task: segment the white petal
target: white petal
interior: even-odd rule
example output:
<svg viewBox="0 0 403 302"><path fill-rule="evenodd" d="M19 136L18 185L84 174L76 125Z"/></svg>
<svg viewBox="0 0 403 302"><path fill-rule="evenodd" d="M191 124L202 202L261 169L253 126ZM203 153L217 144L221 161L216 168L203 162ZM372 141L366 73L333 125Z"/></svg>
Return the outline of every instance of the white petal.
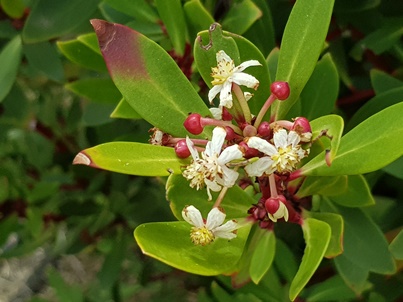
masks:
<svg viewBox="0 0 403 302"><path fill-rule="evenodd" d="M233 70L236 72L241 72L247 68L247 67L254 66L261 66L260 62L256 60L249 60L242 63Z"/></svg>
<svg viewBox="0 0 403 302"><path fill-rule="evenodd" d="M239 227L236 221L232 220L230 220L223 225L218 227L214 230L213 231L214 236L217 237L227 239L232 239L236 237L236 235L234 232Z"/></svg>
<svg viewBox="0 0 403 302"><path fill-rule="evenodd" d="M262 176L267 170L268 174L272 173L270 168L273 163L273 161L268 157L264 157L260 158L255 162L248 165L244 168L247 173L250 177L257 176Z"/></svg>
<svg viewBox="0 0 403 302"><path fill-rule="evenodd" d="M226 80L222 86L220 94L220 107L232 108L233 103L232 102L232 95L231 91L232 87L232 82Z"/></svg>
<svg viewBox="0 0 403 302"><path fill-rule="evenodd" d="M252 137L248 139L247 144L250 148L253 148L258 150L268 155L273 155L277 153L277 149L271 144L265 140L257 137Z"/></svg>
<svg viewBox="0 0 403 302"><path fill-rule="evenodd" d="M281 130L275 132L273 136L274 143L276 148L278 149L280 147L284 148L288 146L287 142L287 138L288 138L287 132L285 129L281 129Z"/></svg>
<svg viewBox="0 0 403 302"><path fill-rule="evenodd" d="M222 153L220 155L217 161L219 165L224 165L229 162L236 159L240 159L243 158L243 154L238 145L233 145L224 149Z"/></svg>
<svg viewBox="0 0 403 302"><path fill-rule="evenodd" d="M189 137L186 137L186 144L192 156L193 160L195 160L199 159L199 155L197 150L194 145L194 144L190 139Z"/></svg>
<svg viewBox="0 0 403 302"><path fill-rule="evenodd" d="M204 225L203 221L202 216L199 210L193 206L186 206L182 212L182 216L184 220L193 225L197 227L203 227Z"/></svg>
<svg viewBox="0 0 403 302"><path fill-rule="evenodd" d="M252 88L257 89L257 88L259 85L259 81L254 77L248 74L239 72L241 73L235 73L228 78L228 81L230 81L235 83L239 85L243 85L249 88Z"/></svg>
<svg viewBox="0 0 403 302"><path fill-rule="evenodd" d="M216 58L217 62L223 61L230 62L233 60L222 50L221 50L216 53Z"/></svg>
<svg viewBox="0 0 403 302"><path fill-rule="evenodd" d="M226 214L222 212L219 208L215 207L209 212L209 213L207 217L206 226L208 230L213 230L219 226L223 223L226 216Z"/></svg>
<svg viewBox="0 0 403 302"><path fill-rule="evenodd" d="M217 158L220 153L225 140L226 135L226 131L224 128L220 127L216 127L213 129L212 140L206 144L205 154L206 154L211 157L212 156L216 155L217 156Z"/></svg>
<svg viewBox="0 0 403 302"><path fill-rule="evenodd" d="M294 148L300 141L300 137L298 133L294 131L290 131L288 134L288 136L287 141L289 146L291 144Z"/></svg>
<svg viewBox="0 0 403 302"><path fill-rule="evenodd" d="M210 103L212 103L212 101L216 96L219 92L220 93L223 87L223 85L216 85L214 86L209 90L208 97Z"/></svg>
<svg viewBox="0 0 403 302"><path fill-rule="evenodd" d="M239 174L239 173L225 166L222 166L223 173L222 184L223 186L228 187L232 187L235 183L238 178Z"/></svg>
<svg viewBox="0 0 403 302"><path fill-rule="evenodd" d="M218 185L216 181L212 181L205 178L204 181L208 189L212 190L214 192L218 192L220 191L222 187L219 185ZM211 195L209 195L209 200L211 200Z"/></svg>
<svg viewBox="0 0 403 302"><path fill-rule="evenodd" d="M218 108L212 107L214 108L209 108L210 111L214 119L221 120L222 118L222 108Z"/></svg>

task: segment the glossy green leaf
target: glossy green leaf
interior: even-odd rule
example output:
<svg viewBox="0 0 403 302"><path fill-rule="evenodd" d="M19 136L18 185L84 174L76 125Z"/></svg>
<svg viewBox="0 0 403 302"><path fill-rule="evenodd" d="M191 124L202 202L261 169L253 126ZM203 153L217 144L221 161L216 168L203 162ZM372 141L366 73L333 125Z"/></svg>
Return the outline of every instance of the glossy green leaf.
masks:
<svg viewBox="0 0 403 302"><path fill-rule="evenodd" d="M389 247L389 248L395 259L399 260L403 260L403 230L401 230L398 235L394 238Z"/></svg>
<svg viewBox="0 0 403 302"><path fill-rule="evenodd" d="M329 45L328 50L331 55L331 56L336 67L341 80L348 88L353 89L354 87L352 79L349 73L349 70L348 59L345 52L345 47L343 41L343 39L335 39L337 40L329 41Z"/></svg>
<svg viewBox="0 0 403 302"><path fill-rule="evenodd" d="M24 53L30 65L36 69L43 73L53 81L62 82L64 81L64 69L55 45L50 43L46 41L46 42L31 44L25 44L23 48Z"/></svg>
<svg viewBox="0 0 403 302"><path fill-rule="evenodd" d="M360 295L365 288L368 281L367 280L369 276L369 270L364 267L359 266L353 262L348 259L342 254L335 258L334 261L337 271L343 279L346 284L355 292Z"/></svg>
<svg viewBox="0 0 403 302"><path fill-rule="evenodd" d="M403 157L401 157L399 158L387 166L383 168L383 171L394 176L395 177L403 180Z"/></svg>
<svg viewBox="0 0 403 302"><path fill-rule="evenodd" d="M299 189L295 195L299 198L301 198L312 195L316 194L326 196L339 195L347 189L347 176L336 176L326 177L308 176L304 181Z"/></svg>
<svg viewBox="0 0 403 302"><path fill-rule="evenodd" d="M163 131L182 138L188 134L182 124L190 112L197 112L203 116L208 116L210 112L193 87L170 56L157 44L135 31L123 25L113 24L100 20L91 20L97 34L102 52L113 80L127 102L146 120ZM205 129L201 136L208 137L211 129Z"/></svg>
<svg viewBox="0 0 403 302"><path fill-rule="evenodd" d="M151 22L156 23L159 19L158 13L156 11L153 6L149 4L146 0L122 0L118 1L114 0L104 0L105 4L106 3L116 10L144 22Z"/></svg>
<svg viewBox="0 0 403 302"><path fill-rule="evenodd" d="M214 19L211 15L199 0L192 0L186 2L183 7L188 27L191 42L196 38L198 32L208 29L210 25L214 23ZM197 16L197 18L194 17Z"/></svg>
<svg viewBox="0 0 403 302"><path fill-rule="evenodd" d="M276 47L271 51L266 60L267 62L270 74L270 78L273 79L275 78L276 71L278 67L278 63L279 53L280 53L279 48Z"/></svg>
<svg viewBox="0 0 403 302"><path fill-rule="evenodd" d="M365 179L362 175L347 175L347 186L346 190L342 191L340 189L340 194L329 196L329 199L338 204L343 206L350 207L362 207L374 205L375 201L373 197L370 189Z"/></svg>
<svg viewBox="0 0 403 302"><path fill-rule="evenodd" d="M126 174L145 176L166 176L173 173L177 174L181 173L181 168L187 161L181 160L177 157L173 148L132 142L112 142L99 145L84 150L79 153L74 160L73 164L81 164L93 167Z"/></svg>
<svg viewBox="0 0 403 302"><path fill-rule="evenodd" d="M370 271L381 274L391 274L395 272L396 268L393 258L388 248L388 243L384 235L377 225L373 222L369 216L364 213L361 209L351 208L347 208L336 205L324 199L321 203L321 211L328 212L332 212L340 215L343 217L345 229L344 230L344 251L343 255L350 261L356 265L367 269Z"/></svg>
<svg viewBox="0 0 403 302"><path fill-rule="evenodd" d="M167 264L184 271L191 273L208 276L232 273L238 260L241 256L250 228L248 225L239 229L236 237L230 241L219 238L209 245L205 246L197 246L192 243L190 239L190 233L191 225L183 221L176 222L164 222L143 224L136 228L134 234L135 238L143 253ZM202 216L207 214L202 211Z"/></svg>
<svg viewBox="0 0 403 302"><path fill-rule="evenodd" d="M93 70L101 72L106 72L107 70L105 63L101 55L97 53L92 49L88 47L84 44L77 40L70 40L72 41L58 42L57 41L57 45L60 50L68 59L77 64L83 67Z"/></svg>
<svg viewBox="0 0 403 302"><path fill-rule="evenodd" d="M329 258L333 258L339 255L343 252L343 237L344 227L343 220L342 216L333 213L329 213L313 212L303 211L303 217L310 217L322 221L326 223L330 226L331 230L331 235L329 243L324 257Z"/></svg>
<svg viewBox="0 0 403 302"><path fill-rule="evenodd" d="M346 130L348 131L366 119L372 116L382 110L388 107L398 103L403 102L403 85L399 85L401 86L379 94L374 97L367 102L355 113L346 126Z"/></svg>
<svg viewBox="0 0 403 302"><path fill-rule="evenodd" d="M24 13L25 7L24 2L21 0L0 0L0 5L3 11L9 16L14 19L18 19L22 17Z"/></svg>
<svg viewBox="0 0 403 302"><path fill-rule="evenodd" d="M318 283L308 288L303 297L309 302L332 301L352 301L356 296L354 292L345 284L343 280L340 276L336 275L329 278L324 281Z"/></svg>
<svg viewBox="0 0 403 302"><path fill-rule="evenodd" d="M85 45L92 50L100 55L102 55L101 52L96 34L94 33L90 33L88 34L84 34L77 37L77 40L84 44Z"/></svg>
<svg viewBox="0 0 403 302"><path fill-rule="evenodd" d="M89 0L84 2L80 0L59 1L49 0L38 0L32 8L25 24L22 35L24 43L35 43L49 40L71 32L76 27L90 18L90 17L96 9L99 2L99 0Z"/></svg>
<svg viewBox="0 0 403 302"><path fill-rule="evenodd" d="M172 0L168 1L164 0L154 0L160 17L167 31L175 51L179 56L183 56L185 47L186 40L187 30L183 8L180 0Z"/></svg>
<svg viewBox="0 0 403 302"><path fill-rule="evenodd" d="M289 247L281 240L277 239L276 242L276 250L274 262L276 268L284 279L289 283L291 283L298 270L298 264L293 253Z"/></svg>
<svg viewBox="0 0 403 302"><path fill-rule="evenodd" d="M387 73L384 72L380 70L374 69L372 69L370 73L371 83L376 95L378 95L389 90L391 90L395 88L398 88L403 86L403 82Z"/></svg>
<svg viewBox="0 0 403 302"><path fill-rule="evenodd" d="M20 36L16 36L16 37L6 44L0 53L0 101L1 103L10 91L13 85L16 78L21 59L22 49L21 40Z"/></svg>
<svg viewBox="0 0 403 302"><path fill-rule="evenodd" d="M252 75L258 79L260 83L258 90L250 90L254 96L248 103L252 114L257 114L264 103L270 94L270 76L268 72L267 64L265 59L261 53L251 42L240 36L226 32L222 32L220 25L216 23L211 26L209 31L201 32L195 42L194 49L195 62L201 75L210 89L212 86L211 68L217 66L216 55L218 51L223 50L233 59L236 66L245 61L254 59L259 61L263 65L248 68L245 72Z"/></svg>
<svg viewBox="0 0 403 302"><path fill-rule="evenodd" d="M142 119L142 118L128 103L125 99L122 99L118 104L110 116L112 118L135 119Z"/></svg>
<svg viewBox="0 0 403 302"><path fill-rule="evenodd" d="M245 31L249 29L252 24L257 20L262 17L262 13L258 6L254 2L250 0L241 0L233 3L230 7L224 18L221 23L222 27L227 31L237 34L242 35ZM242 20L242 22L239 21Z"/></svg>
<svg viewBox="0 0 403 302"><path fill-rule="evenodd" d="M276 240L274 232L270 231L265 231L261 237L260 237L252 256L249 270L252 281L256 284L258 284L270 268L274 259L276 246Z"/></svg>
<svg viewBox="0 0 403 302"><path fill-rule="evenodd" d="M109 104L117 104L122 97L119 91L114 84L111 79L91 78L86 79L78 80L74 82L66 84L65 87L69 90L75 93L92 101L97 102Z"/></svg>
<svg viewBox="0 0 403 302"><path fill-rule="evenodd" d="M290 300L294 301L310 279L320 264L328 246L331 236L331 228L327 223L313 218L308 218L303 221L302 228L306 245L300 266L290 286L290 290L289 294Z"/></svg>
<svg viewBox="0 0 403 302"><path fill-rule="evenodd" d="M327 32L333 7L334 0L324 1L298 0L294 5L286 26L282 39L278 67L276 77L276 81L288 81L291 92L289 98L283 102L276 101L273 105L272 114L277 119L282 119L298 99L301 92L311 75L322 50Z"/></svg>
<svg viewBox="0 0 403 302"><path fill-rule="evenodd" d="M170 203L171 210L177 219L181 219L182 215L181 213L184 207L190 204L193 205L203 212L204 211L209 211L213 205L213 202L207 200L208 198L206 189L197 190L189 186L189 182L181 175L171 175L166 184L166 196ZM239 187L235 186L228 190L221 204L225 211L227 218L245 217L249 209L256 201ZM218 193L212 192L213 200L218 196Z"/></svg>
<svg viewBox="0 0 403 302"><path fill-rule="evenodd" d="M254 4L259 8L262 13L262 16L254 22L250 28L242 35L249 40L255 45L259 48L263 55L266 56L276 47L275 36L275 32L273 22L273 18L267 1L263 0L253 0ZM274 75L270 78L274 79L276 77Z"/></svg>
<svg viewBox="0 0 403 302"><path fill-rule="evenodd" d="M403 154L403 140L396 139L403 136L403 125L399 119L403 114L403 103L399 103L391 106L372 116L366 120L342 137L339 150L330 167L327 166L324 160L325 155L324 151L302 167L300 173L304 175L312 175L323 176L364 174L381 168L394 161Z"/></svg>
<svg viewBox="0 0 403 302"><path fill-rule="evenodd" d="M305 116L309 121L330 113L333 111L338 96L339 88L339 79L336 67L330 55L326 54L317 64L310 78L301 93L301 116Z"/></svg>

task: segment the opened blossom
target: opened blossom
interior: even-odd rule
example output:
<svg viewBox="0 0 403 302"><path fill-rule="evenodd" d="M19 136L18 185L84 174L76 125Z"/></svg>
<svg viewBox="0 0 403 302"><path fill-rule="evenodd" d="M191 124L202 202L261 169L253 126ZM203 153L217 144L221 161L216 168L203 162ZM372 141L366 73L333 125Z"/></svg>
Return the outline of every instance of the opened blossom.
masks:
<svg viewBox="0 0 403 302"><path fill-rule="evenodd" d="M192 141L188 138L186 138L186 142L193 159L192 163L183 171L183 176L190 181L190 186L198 190L205 186L206 186L209 200L213 199L209 190L216 192L220 191L222 187L232 187L235 183L238 177L239 173L227 167L226 164L234 160L242 159L243 155L238 145L233 145L226 148L222 151L222 149L225 139L227 133L225 129L221 127L216 127L213 131L212 140L207 143L204 151L201 153L201 158L198 152Z"/></svg>
<svg viewBox="0 0 403 302"><path fill-rule="evenodd" d="M208 94L209 101L211 102L215 98L217 94L220 94L220 107L225 106L223 107L232 108L232 95L231 91L232 87L232 83L245 86L249 88L257 89L259 85L259 81L254 77L243 72L247 67L254 66L260 66L261 64L256 60L249 60L240 64L240 65L235 67L234 61L222 50L216 53L217 67L213 67L211 75L215 79L211 82L214 85Z"/></svg>
<svg viewBox="0 0 403 302"><path fill-rule="evenodd" d="M193 206L188 206L183 209L182 214L183 219L193 226L191 230L190 236L192 241L195 245L200 245L204 246L209 244L215 240L215 238L222 238L230 240L236 237L236 230L238 229L238 225L236 221L232 220L228 221L223 225L226 215L221 209L215 207L208 213L207 220L204 220L199 210Z"/></svg>
<svg viewBox="0 0 403 302"><path fill-rule="evenodd" d="M273 139L274 145L269 142L268 141L258 137L252 137L248 139L247 144L250 148L254 148L267 155L260 158L256 161L246 166L245 169L249 176L260 176L264 173L269 174L276 172L281 173L279 174L289 173L295 170L300 161L309 154L309 150L304 150L300 144L301 139L298 133L294 131L287 132L285 129L281 129L274 132Z"/></svg>

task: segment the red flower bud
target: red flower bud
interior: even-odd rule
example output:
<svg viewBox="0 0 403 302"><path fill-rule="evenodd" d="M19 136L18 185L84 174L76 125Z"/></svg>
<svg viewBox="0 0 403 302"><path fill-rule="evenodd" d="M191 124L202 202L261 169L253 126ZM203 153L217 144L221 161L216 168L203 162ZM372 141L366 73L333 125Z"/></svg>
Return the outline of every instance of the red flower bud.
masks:
<svg viewBox="0 0 403 302"><path fill-rule="evenodd" d="M185 158L189 157L191 153L190 152L186 143L186 141L184 138L183 140L179 140L176 144L174 150L175 148L176 155L180 158Z"/></svg>
<svg viewBox="0 0 403 302"><path fill-rule="evenodd" d="M268 213L272 214L276 213L280 206L280 202L286 204L286 200L284 196L282 195L280 195L276 197L271 197L266 200L265 203L265 207Z"/></svg>
<svg viewBox="0 0 403 302"><path fill-rule="evenodd" d="M194 113L192 114L190 114L186 119L184 123L184 128L185 126L186 130L192 134L197 135L203 132L203 127L201 123L201 118L200 114Z"/></svg>
<svg viewBox="0 0 403 302"><path fill-rule="evenodd" d="M266 137L270 136L271 132L270 123L266 121L263 121L259 126L257 130L257 133L262 137Z"/></svg>
<svg viewBox="0 0 403 302"><path fill-rule="evenodd" d="M291 128L291 130L295 130L296 132L301 133L312 132L310 124L308 120L304 117L299 117L295 118L293 125Z"/></svg>
<svg viewBox="0 0 403 302"><path fill-rule="evenodd" d="M290 91L290 90L289 86L287 82L279 81L275 82L273 82L270 87L272 94L274 94L277 98L279 100L285 100L289 97Z"/></svg>

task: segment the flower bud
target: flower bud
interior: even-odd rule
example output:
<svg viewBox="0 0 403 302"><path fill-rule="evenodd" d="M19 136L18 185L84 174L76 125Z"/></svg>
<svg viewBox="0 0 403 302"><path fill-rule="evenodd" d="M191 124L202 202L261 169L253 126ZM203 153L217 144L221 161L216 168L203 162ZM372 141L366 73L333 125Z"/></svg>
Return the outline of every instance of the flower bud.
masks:
<svg viewBox="0 0 403 302"><path fill-rule="evenodd" d="M259 155L259 151L257 149L251 148L244 142L241 142L238 144L244 155L244 158L248 159L250 158L257 157Z"/></svg>
<svg viewBox="0 0 403 302"><path fill-rule="evenodd" d="M246 137L251 137L256 135L257 134L257 130L254 126L250 125L246 125L243 129L243 136Z"/></svg>
<svg viewBox="0 0 403 302"><path fill-rule="evenodd" d="M303 142L308 142L311 140L312 136L312 130L309 121L304 117L297 117L294 121L293 125L290 130L292 130L296 132L300 135L302 143Z"/></svg>
<svg viewBox="0 0 403 302"><path fill-rule="evenodd" d="M184 128L185 126L186 130L192 134L197 135L203 132L203 127L201 123L201 118L200 114L194 113L192 114L190 114L186 119L184 123Z"/></svg>
<svg viewBox="0 0 403 302"><path fill-rule="evenodd" d="M266 137L270 136L271 132L270 123L266 121L263 121L259 126L257 130L257 133L262 137Z"/></svg>
<svg viewBox="0 0 403 302"><path fill-rule="evenodd" d="M280 195L276 197L271 197L266 200L265 203L265 207L268 213L269 219L276 223L278 219L283 219L288 222L289 215L288 210L286 206L286 202L287 202L284 196Z"/></svg>
<svg viewBox="0 0 403 302"><path fill-rule="evenodd" d="M279 100L285 100L289 97L290 91L289 85L287 82L281 81L276 81L278 82L273 82L270 87L272 94L274 94L277 98Z"/></svg>
<svg viewBox="0 0 403 302"><path fill-rule="evenodd" d="M190 152L185 139L182 139L177 142L174 148L177 156L180 158L185 158L189 157L191 153Z"/></svg>

